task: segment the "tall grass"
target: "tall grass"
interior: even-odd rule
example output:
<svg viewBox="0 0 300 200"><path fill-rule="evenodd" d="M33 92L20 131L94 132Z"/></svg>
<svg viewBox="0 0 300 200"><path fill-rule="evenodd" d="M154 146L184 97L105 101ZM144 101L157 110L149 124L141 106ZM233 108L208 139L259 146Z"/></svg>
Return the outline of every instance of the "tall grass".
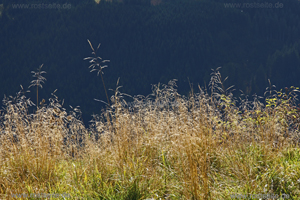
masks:
<svg viewBox="0 0 300 200"><path fill-rule="evenodd" d="M229 89L225 89L220 72L217 70L212 73L208 91L198 86L198 92L192 91L188 97L179 94L176 89L176 79L165 85L158 84L153 87L153 93L145 97L140 95L133 97L132 102L126 102L118 86L109 100L110 104L100 115L95 115L89 128L85 128L78 117L79 110L75 107L71 113L66 112L57 96L53 93L52 98L34 113L28 111L34 104L25 96L26 92L21 91L14 97L4 98L1 112L0 135L0 198L13 199L13 194L62 193L70 194L72 199L232 199L234 194L260 194L289 195L290 199L297 199L300 195L300 157L298 145L299 139L299 112L295 104L297 88L287 88L283 91L275 91L271 84L262 100L256 97L251 102L246 95L235 99Z"/></svg>

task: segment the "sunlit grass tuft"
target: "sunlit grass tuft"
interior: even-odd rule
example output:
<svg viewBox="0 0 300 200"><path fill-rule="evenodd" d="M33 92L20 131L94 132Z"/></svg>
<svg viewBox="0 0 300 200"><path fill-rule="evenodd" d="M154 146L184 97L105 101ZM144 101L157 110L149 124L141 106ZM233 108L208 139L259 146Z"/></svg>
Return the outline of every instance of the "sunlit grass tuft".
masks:
<svg viewBox="0 0 300 200"><path fill-rule="evenodd" d="M32 113L28 109L34 105L22 90L14 97L5 98L1 112L0 135L0 199L13 199L13 194L69 194L72 199L182 199L231 199L232 195L263 194L289 195L292 200L300 196L300 155L298 146L299 138L299 111L296 105L297 88L287 88L283 91L276 91L270 86L265 97L262 101L258 97L251 101L242 96L239 100L233 97L230 89L225 89L220 72L217 70L212 73L212 78L207 91L199 87L197 92L192 91L188 97L180 95L176 89L176 80L172 80L166 85L154 85L152 94L146 97L140 96L133 97L132 102L126 102L118 85L109 101L110 105L99 115L95 115L89 129L85 128L79 118L80 110L74 107L72 112L67 113L54 93L47 103Z"/></svg>

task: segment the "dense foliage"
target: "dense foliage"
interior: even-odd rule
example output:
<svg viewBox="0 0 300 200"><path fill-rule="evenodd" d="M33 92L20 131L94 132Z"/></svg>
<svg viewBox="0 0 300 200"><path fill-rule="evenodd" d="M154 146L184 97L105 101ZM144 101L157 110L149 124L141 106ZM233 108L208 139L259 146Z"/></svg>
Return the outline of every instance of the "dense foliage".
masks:
<svg viewBox="0 0 300 200"><path fill-rule="evenodd" d="M0 96L7 95L12 95L19 90L19 82L25 87L29 86L31 79L30 72L44 63L43 69L47 72L44 88L39 91L41 99L48 99L51 92L58 88L57 94L61 99L65 99L65 105L81 106L85 123L93 112L97 113L104 104L93 100L96 98L106 101L105 95L100 78L88 71L89 63L82 59L90 55L91 51L87 42L87 38L96 46L101 43L99 54L102 58L111 60L108 68L104 69L106 87L114 89L119 76L122 91L131 95L140 94L149 94L151 90L151 85L160 82L165 83L174 78L178 79L179 92L186 95L190 89L189 80L195 86L199 84L204 87L209 81L211 69L221 66L224 76L230 75L226 86L235 84L237 89L241 89L247 94L256 93L262 95L268 83L268 78L279 88L292 85L300 86L300 80L297 76L300 69L300 61L299 57L300 45L299 41L300 25L299 14L300 2L295 0L285 0L281 1L283 8L238 8L228 7L229 3L236 3L242 1L193 0L163 1L159 6L151 6L149 1L118 1L108 2L102 1L98 4L91 0L64 1L72 6L68 9L24 9L13 7L18 3L36 3L32 0L20 1L5 0L1 7L0 28L0 65L1 69L0 78ZM31 99L35 98L36 93L33 89ZM42 1L45 3L54 1ZM275 6L276 1L272 2Z"/></svg>

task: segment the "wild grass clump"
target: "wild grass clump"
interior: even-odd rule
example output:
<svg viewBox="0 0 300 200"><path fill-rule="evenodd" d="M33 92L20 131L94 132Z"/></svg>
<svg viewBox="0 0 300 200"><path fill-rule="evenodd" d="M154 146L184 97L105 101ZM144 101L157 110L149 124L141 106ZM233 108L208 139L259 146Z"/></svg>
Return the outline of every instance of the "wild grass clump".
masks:
<svg viewBox="0 0 300 200"><path fill-rule="evenodd" d="M72 112L67 113L54 93L47 103L37 106L36 112L30 113L29 108L35 105L25 96L26 92L21 91L14 97L4 98L1 112L0 135L0 190L1 198L12 199L15 194L69 194L71 199L229 199L233 199L239 195L271 194L296 199L300 194L300 155L298 146L299 138L299 111L296 105L298 88L285 88L285 91L275 91L271 83L264 98L255 97L251 102L246 95L235 99L231 92L232 88L226 89L219 70L214 70L208 89L202 89L199 85L197 94L192 90L189 97L181 96L176 89L176 80L172 80L166 85L154 85L152 94L145 96L135 96L130 103L126 101L118 86L109 100L109 106L98 115L94 115L90 128L85 128L78 118L79 108L74 108Z"/></svg>

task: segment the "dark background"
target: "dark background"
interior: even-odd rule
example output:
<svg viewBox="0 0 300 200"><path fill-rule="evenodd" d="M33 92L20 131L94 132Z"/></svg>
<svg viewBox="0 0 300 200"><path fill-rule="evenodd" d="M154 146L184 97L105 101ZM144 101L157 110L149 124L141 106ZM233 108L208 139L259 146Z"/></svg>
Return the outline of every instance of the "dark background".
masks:
<svg viewBox="0 0 300 200"><path fill-rule="evenodd" d="M281 8L244 8L230 7L231 3L244 3L244 1L225 0L162 0L161 5L153 6L150 0L130 0L107 2L102 0L98 5L92 0L41 1L23 0L15 0L2 1L0 23L0 94L1 100L5 95L13 95L20 90L20 83L26 88L30 85L32 78L31 70L35 70L42 64L47 80L40 91L39 99L48 99L54 90L58 89L56 93L59 98L65 100L64 107L80 105L83 115L83 119L86 125L91 118L91 114L99 113L104 104L93 99L106 100L105 94L100 76L95 73L89 73L89 62L82 59L92 55L87 39L91 41L95 48L100 43L99 55L104 59L112 60L104 71L104 80L107 88L115 89L117 80L120 76L121 91L131 95L146 95L151 93L151 84L166 83L172 79L178 79L178 89L180 94L187 95L190 90L188 80L193 84L196 92L198 84L203 87L209 83L211 70L220 66L223 77L230 76L225 86L235 85L236 91L242 90L249 95L255 94L262 95L268 85L268 78L278 89L288 86L300 86L300 61L299 57L300 45L300 1L295 0L267 1L273 5L280 2ZM48 3L70 4L69 9L53 9L45 8L27 9L15 8L16 3L30 4L39 2ZM27 95L36 103L36 89L31 88L31 93ZM259 0L252 1L247 3L266 3ZM109 90L109 96L114 94Z"/></svg>

